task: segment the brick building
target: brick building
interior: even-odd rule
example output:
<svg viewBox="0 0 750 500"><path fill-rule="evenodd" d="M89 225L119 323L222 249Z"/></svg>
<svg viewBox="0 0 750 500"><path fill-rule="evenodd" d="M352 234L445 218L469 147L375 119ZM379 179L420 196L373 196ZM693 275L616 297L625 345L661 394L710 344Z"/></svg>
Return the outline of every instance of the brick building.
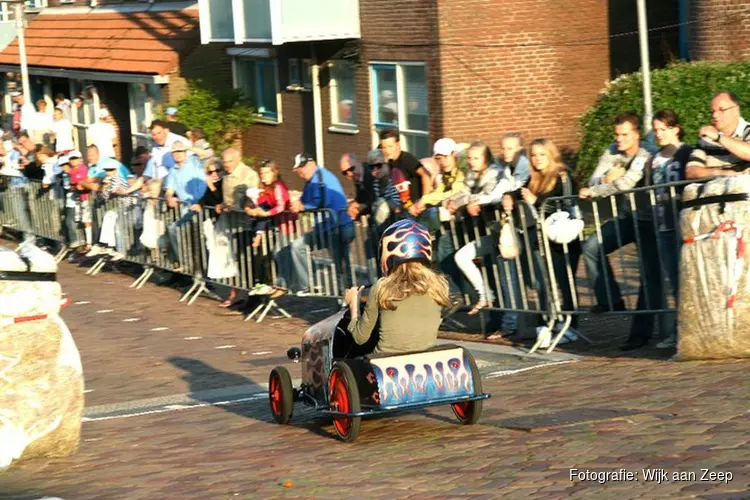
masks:
<svg viewBox="0 0 750 500"><path fill-rule="evenodd" d="M129 2L93 0L37 0L27 3L26 47L32 102L43 99L51 105L55 96L61 94L74 102L71 118L75 128L74 141L82 150L87 143L86 132L89 125L95 122L99 108L108 107L119 136L117 154L127 163L137 145L150 146L148 125L161 111L164 104L180 97L185 91L187 79L200 77L209 85L231 85L231 68L225 52L218 47L200 44L198 10L196 1ZM18 44L14 33L0 54L0 70L3 74L3 107L6 114L12 109L8 89L20 89ZM0 3L4 23L0 23L0 30L14 29L8 4Z"/></svg>
<svg viewBox="0 0 750 500"><path fill-rule="evenodd" d="M247 31L259 32L257 16L252 27L244 13L234 12L234 22L217 20L233 2L202 0L201 23L204 43L224 45L233 62L235 86L260 103L261 117L244 136L244 154L281 160L285 166L296 152L304 150L316 154L322 163L334 168L345 151L362 155L376 143L377 129L398 125L405 148L420 157L430 154L433 141L446 134L462 142L480 138L497 147L501 133L516 129L529 138L547 136L570 148L576 145L576 120L595 99L597 93L609 78L607 3L600 0L576 0L564 3L521 0L359 0L357 12L327 29L327 16L314 19L321 34L290 40L276 34L292 16L270 16L265 32L259 36L236 36L244 18ZM358 0L334 1L322 0L315 4L319 12L335 13L343 4L356 6ZM301 3L297 0L282 0L282 8Z"/></svg>
<svg viewBox="0 0 750 500"><path fill-rule="evenodd" d="M690 59L725 61L737 61L750 59L750 0L690 0L690 17L701 21L690 26Z"/></svg>

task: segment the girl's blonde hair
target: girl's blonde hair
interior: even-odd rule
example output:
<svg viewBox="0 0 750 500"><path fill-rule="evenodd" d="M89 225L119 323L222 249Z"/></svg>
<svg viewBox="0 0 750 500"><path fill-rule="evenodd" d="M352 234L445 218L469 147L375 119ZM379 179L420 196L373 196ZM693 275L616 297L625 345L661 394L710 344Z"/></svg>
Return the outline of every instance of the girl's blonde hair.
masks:
<svg viewBox="0 0 750 500"><path fill-rule="evenodd" d="M397 309L395 302L402 301L412 295L428 295L437 303L443 307L450 307L449 290L447 279L441 274L437 273L420 261L408 261L400 264L386 277L380 279L376 300L380 309L391 310Z"/></svg>
<svg viewBox="0 0 750 500"><path fill-rule="evenodd" d="M530 180L528 189L536 195L548 193L554 189L559 176L567 169L562 160L561 155L558 148L553 141L544 138L534 140L528 147L529 157L533 156L533 147L542 147L546 150L550 164L544 170L540 171L532 166L530 170Z"/></svg>

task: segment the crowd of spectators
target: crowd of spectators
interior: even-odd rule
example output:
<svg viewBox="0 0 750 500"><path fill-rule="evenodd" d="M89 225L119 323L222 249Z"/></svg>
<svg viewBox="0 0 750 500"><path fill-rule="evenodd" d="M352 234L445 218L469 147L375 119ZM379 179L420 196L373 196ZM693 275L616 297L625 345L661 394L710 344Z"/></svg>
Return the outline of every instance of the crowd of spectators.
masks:
<svg viewBox="0 0 750 500"><path fill-rule="evenodd" d="M461 143L445 136L434 143L432 157L419 159L402 149L398 130L381 130L378 147L366 153L362 162L356 153L344 154L338 167L343 180L352 183L354 198L349 200L337 175L305 152L295 155L290 168L305 184L301 193L290 191L282 179L278 161L264 160L257 166L244 164L240 150L231 147L217 156L200 128L190 130L180 122L176 108L166 109L167 121L156 120L150 125L152 148L137 148L129 169L116 159L116 137L107 108L101 108L96 124L90 125L86 153L74 150L69 101L59 98L52 115L41 100L36 109L19 94L14 97L17 105L12 131L0 147L0 157L9 200L21 229L28 230L35 215L26 209L29 182L39 181L49 197L60 201L60 227L69 247L87 258L109 253L112 260L122 259L131 250L124 245L125 221L137 221L143 246L160 251L157 197L175 213L165 228L164 249L173 272L188 272L201 264L193 261L201 244L209 249L208 278L236 277L238 253L251 252L253 285L248 294L275 297L291 291L301 295L316 291L308 252L321 248L329 250L340 291L353 284L350 245L355 238L355 221L364 220L368 229L365 255L378 262L377 243L386 227L400 218L415 218L432 232L435 267L447 275L453 304L460 304L466 292L473 298L468 314L475 315L499 301L502 310L490 339L515 335L526 287L536 289L540 310L548 309L549 293L560 294L562 311L577 310L576 274L581 256L596 299L592 314L627 309L607 256L626 244L637 243L641 271L637 309L656 310L666 309L662 270L669 281L676 301L680 239L675 200L666 201L664 184L719 175L735 175L744 171L750 161L750 125L741 116L738 98L724 91L711 101L712 124L702 128L695 147L685 143L678 115L667 108L656 113L651 124L655 146L643 139L641 118L629 111L618 116L613 124L614 142L603 154L587 185L579 186L576 174L566 165L554 141L538 137L527 144L518 132L502 135L500 156L495 157L486 142ZM549 216L547 199L553 199L553 209L576 221L581 219L579 201L614 197L619 201L613 217L587 238L551 239L546 257L541 251L538 219ZM637 314L624 350L638 349L650 342L655 315ZM656 206L641 196L636 206L619 194L636 188L657 185ZM195 224L204 215L204 242L179 237L184 228ZM658 347L675 345L675 321L662 319L659 328L664 337ZM93 201L108 204L104 219L94 225ZM302 231L297 222L303 212L315 213L316 222ZM479 266L490 259L499 271L488 279ZM575 315L563 342L576 340L577 319ZM233 288L221 307L230 307L241 299ZM550 333L540 318L538 333ZM278 273L271 273L273 259Z"/></svg>

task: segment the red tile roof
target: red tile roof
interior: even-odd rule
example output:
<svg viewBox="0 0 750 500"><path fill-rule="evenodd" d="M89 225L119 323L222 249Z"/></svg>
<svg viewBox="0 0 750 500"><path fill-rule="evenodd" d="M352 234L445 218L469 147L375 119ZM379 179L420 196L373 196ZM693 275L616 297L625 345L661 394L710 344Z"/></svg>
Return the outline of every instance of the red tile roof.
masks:
<svg viewBox="0 0 750 500"><path fill-rule="evenodd" d="M73 14L61 15L39 15L31 21L26 31L26 48L28 65L70 69L166 75L178 67L180 59L200 43L198 9L179 11L155 12ZM0 64L19 65L19 53L16 39L0 55Z"/></svg>

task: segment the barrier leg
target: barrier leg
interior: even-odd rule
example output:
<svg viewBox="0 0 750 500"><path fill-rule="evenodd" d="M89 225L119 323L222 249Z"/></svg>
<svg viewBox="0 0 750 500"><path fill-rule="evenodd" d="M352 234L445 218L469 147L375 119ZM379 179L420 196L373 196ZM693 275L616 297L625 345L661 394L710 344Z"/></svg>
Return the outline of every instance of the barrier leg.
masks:
<svg viewBox="0 0 750 500"><path fill-rule="evenodd" d="M201 284L200 280L194 280L193 284L192 285L187 292L184 293L179 300L179 302L185 302Z"/></svg>
<svg viewBox="0 0 750 500"><path fill-rule="evenodd" d="M537 339L535 343L532 347L527 354L532 354L536 352L536 351L541 345L545 338L537 335ZM552 331L555 321L554 317L547 317L547 328ZM563 331L567 329L567 327L563 329ZM568 322L569 325L569 319Z"/></svg>
<svg viewBox="0 0 750 500"><path fill-rule="evenodd" d="M255 308L244 320L247 321L251 319L260 312L260 314L255 323L259 323L263 321L271 309L278 314L286 318L290 318L292 317L289 313L279 306L279 304L273 299L268 299L262 303Z"/></svg>
<svg viewBox="0 0 750 500"><path fill-rule="evenodd" d="M153 273L154 269L150 266L146 266L143 271L141 275L130 285L130 288L134 288L139 289L146 283Z"/></svg>
<svg viewBox="0 0 750 500"><path fill-rule="evenodd" d="M192 305L197 299L200 296L207 290L205 283L203 280L198 280L200 283L200 285L193 295L193 297L188 301L187 305Z"/></svg>
<svg viewBox="0 0 750 500"><path fill-rule="evenodd" d="M86 275L89 275L94 276L99 273L99 272L103 267L106 263L106 257L104 256L100 256L102 257L99 257L95 264L86 272Z"/></svg>
<svg viewBox="0 0 750 500"><path fill-rule="evenodd" d="M67 245L63 245L59 252L56 254L55 258L55 262L59 264L67 255L70 251L70 249Z"/></svg>
<svg viewBox="0 0 750 500"><path fill-rule="evenodd" d="M245 319L245 321L248 321L252 319L257 313L261 311L265 305L265 303L260 303Z"/></svg>

